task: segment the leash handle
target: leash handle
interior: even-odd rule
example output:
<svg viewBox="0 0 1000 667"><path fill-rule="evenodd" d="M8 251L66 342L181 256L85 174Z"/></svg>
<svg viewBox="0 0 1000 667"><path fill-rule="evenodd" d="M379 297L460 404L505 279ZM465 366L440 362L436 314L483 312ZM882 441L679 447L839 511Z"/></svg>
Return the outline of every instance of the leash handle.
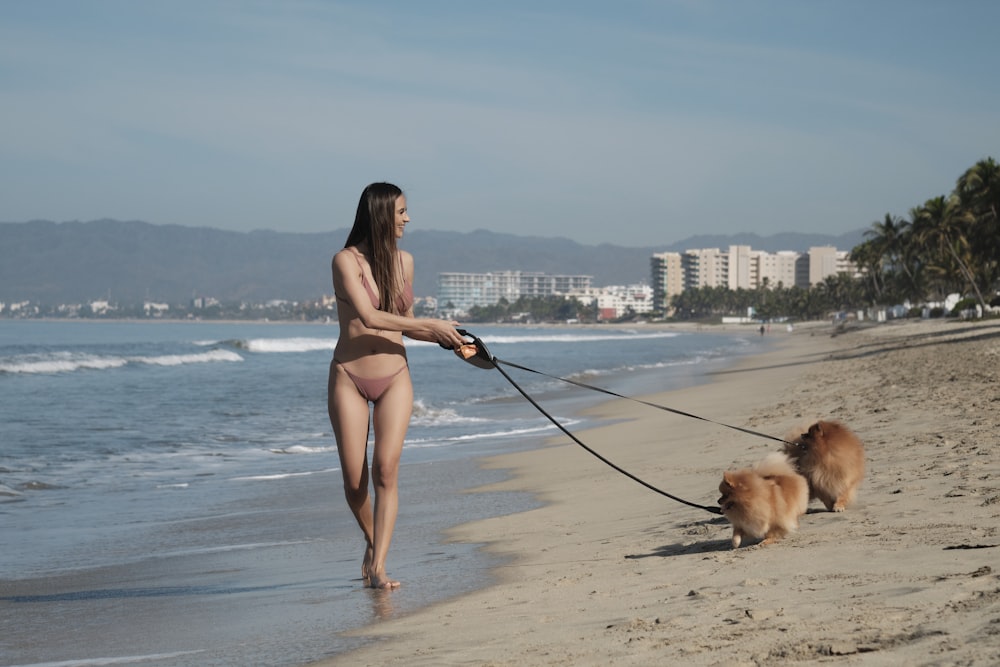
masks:
<svg viewBox="0 0 1000 667"><path fill-rule="evenodd" d="M486 347L482 340L478 337L464 329L460 328L456 329L460 336L472 338L476 349L476 354L469 357L462 357L465 361L478 368L490 370L490 369L497 368L496 364L496 360Z"/></svg>

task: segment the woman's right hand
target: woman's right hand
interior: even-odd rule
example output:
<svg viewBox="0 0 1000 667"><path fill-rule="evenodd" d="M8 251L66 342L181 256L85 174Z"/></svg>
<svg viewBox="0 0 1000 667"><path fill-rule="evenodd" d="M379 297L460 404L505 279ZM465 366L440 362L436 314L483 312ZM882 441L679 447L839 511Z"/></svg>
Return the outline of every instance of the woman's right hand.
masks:
<svg viewBox="0 0 1000 667"><path fill-rule="evenodd" d="M433 324L431 334L436 342L447 349L456 350L469 343L456 331L460 323L456 321L438 320L432 320Z"/></svg>

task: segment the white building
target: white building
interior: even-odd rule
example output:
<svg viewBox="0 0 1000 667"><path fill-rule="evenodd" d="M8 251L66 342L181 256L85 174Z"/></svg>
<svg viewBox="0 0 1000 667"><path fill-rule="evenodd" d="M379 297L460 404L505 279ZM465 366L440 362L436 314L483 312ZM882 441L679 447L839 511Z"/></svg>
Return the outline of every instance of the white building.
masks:
<svg viewBox="0 0 1000 667"><path fill-rule="evenodd" d="M725 261L726 266L725 271L728 288L732 290L741 289L753 289L754 285L759 284L759 257L762 251L753 251L749 245L730 245Z"/></svg>
<svg viewBox="0 0 1000 667"><path fill-rule="evenodd" d="M512 304L522 296L529 297L563 296L583 293L590 288L591 276L579 275L550 275L538 272L503 271L486 273L438 273L437 300L439 307L448 312L460 314L475 306L493 306L503 299Z"/></svg>
<svg viewBox="0 0 1000 667"><path fill-rule="evenodd" d="M682 254L681 259L685 287L712 287L728 284L728 255L722 253L716 248L709 249L697 249L687 250Z"/></svg>
<svg viewBox="0 0 1000 667"><path fill-rule="evenodd" d="M803 273L802 268L808 269L806 256L794 251L780 251L776 253L759 252L757 257L758 269L758 280L752 288L765 284L772 288L780 285L784 287L805 286L808 273Z"/></svg>
<svg viewBox="0 0 1000 667"><path fill-rule="evenodd" d="M651 258L651 272L653 296L653 304L668 304L673 296L681 293L684 289L684 276L680 253L674 252L655 253Z"/></svg>
<svg viewBox="0 0 1000 667"><path fill-rule="evenodd" d="M651 259L651 274L655 309L666 310L671 298L689 288L722 286L732 289L757 289L763 286L771 288L799 286L805 288L821 282L828 276L844 273L857 277L858 269L849 261L849 253L832 247L812 247L806 254L793 251L781 251L774 253L752 250L751 246L733 245L725 251L715 248L686 250L682 253L668 252L654 254Z"/></svg>
<svg viewBox="0 0 1000 667"><path fill-rule="evenodd" d="M114 306L107 300L97 300L90 302L89 306L93 314L98 315L103 315L114 309Z"/></svg>
<svg viewBox="0 0 1000 667"><path fill-rule="evenodd" d="M620 318L630 313L639 314L649 313L653 311L654 297L654 291L651 286L644 284L622 286L609 286L589 289L575 297L584 305L590 305L596 301L599 320L608 320Z"/></svg>
<svg viewBox="0 0 1000 667"><path fill-rule="evenodd" d="M809 285L815 285L824 281L826 277L843 273L856 277L860 275L858 268L849 260L849 251L841 251L831 246L810 247L808 254L808 273Z"/></svg>
<svg viewBox="0 0 1000 667"><path fill-rule="evenodd" d="M167 303L154 302L146 300L143 305L145 315L149 317L161 317L169 311L170 307Z"/></svg>

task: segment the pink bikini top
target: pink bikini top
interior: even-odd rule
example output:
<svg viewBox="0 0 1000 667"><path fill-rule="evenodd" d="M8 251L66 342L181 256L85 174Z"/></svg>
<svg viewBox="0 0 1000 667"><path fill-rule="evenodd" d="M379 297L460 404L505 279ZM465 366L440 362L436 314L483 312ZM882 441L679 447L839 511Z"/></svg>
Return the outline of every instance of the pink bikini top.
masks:
<svg viewBox="0 0 1000 667"><path fill-rule="evenodd" d="M400 313L407 313L414 302L414 296L412 286L406 281L404 273L403 288L402 293L397 296L397 306ZM361 271L362 283L369 297L371 303L374 308L378 309L380 305L380 298L377 292L375 292L364 273L359 254L354 252L355 258ZM402 261L400 256L401 274L402 272Z"/></svg>

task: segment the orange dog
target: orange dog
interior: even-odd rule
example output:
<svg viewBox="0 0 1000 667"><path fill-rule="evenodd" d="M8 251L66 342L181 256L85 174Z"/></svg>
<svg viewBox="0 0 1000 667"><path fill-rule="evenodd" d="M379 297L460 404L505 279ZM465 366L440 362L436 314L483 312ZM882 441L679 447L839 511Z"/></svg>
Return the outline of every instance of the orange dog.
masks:
<svg viewBox="0 0 1000 667"><path fill-rule="evenodd" d="M801 474L808 480L811 498L819 498L829 511L842 512L854 499L858 488L864 476L864 449L859 438L840 422L821 420L810 426L807 431L791 440L791 444L786 444L784 450Z"/></svg>
<svg viewBox="0 0 1000 667"><path fill-rule="evenodd" d="M805 513L809 500L809 490L807 480L797 473L786 455L780 452L774 452L752 468L725 472L719 487L721 495L718 501L723 514L733 526L732 545L734 549L739 547L745 537L756 539L763 538L762 545L773 543L798 527L798 517Z"/></svg>

